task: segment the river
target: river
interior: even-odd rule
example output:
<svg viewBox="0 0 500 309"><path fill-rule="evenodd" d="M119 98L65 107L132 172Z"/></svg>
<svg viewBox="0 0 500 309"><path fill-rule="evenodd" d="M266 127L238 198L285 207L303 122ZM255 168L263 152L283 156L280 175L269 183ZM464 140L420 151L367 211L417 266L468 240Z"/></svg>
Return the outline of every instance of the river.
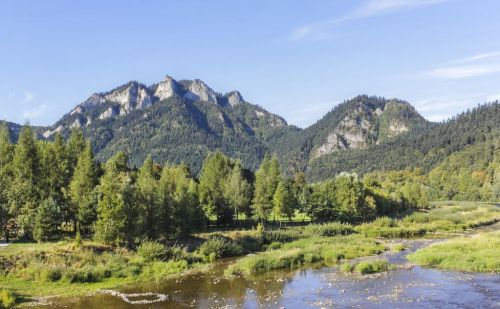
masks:
<svg viewBox="0 0 500 309"><path fill-rule="evenodd" d="M281 308L470 308L500 308L500 275L435 270L412 265L406 260L406 255L421 247L440 240L423 239L419 240L401 240L409 247L404 252L386 252L381 256L397 266L397 269L384 273L363 276L342 274L336 268L323 265L292 271L278 271L254 278L225 279L222 272L233 261L229 260L218 262L207 272L193 273L180 278L126 287L117 291L109 291L79 298L52 301L40 308L80 308L85 309L100 308Z"/></svg>

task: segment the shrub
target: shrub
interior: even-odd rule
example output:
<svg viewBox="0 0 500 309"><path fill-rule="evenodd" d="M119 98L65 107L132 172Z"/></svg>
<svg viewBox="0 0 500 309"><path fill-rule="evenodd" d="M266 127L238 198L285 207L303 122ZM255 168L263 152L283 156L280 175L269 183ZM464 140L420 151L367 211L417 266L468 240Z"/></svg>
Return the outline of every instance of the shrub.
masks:
<svg viewBox="0 0 500 309"><path fill-rule="evenodd" d="M243 253L243 249L241 245L229 239L219 235L216 235L211 237L206 241L199 247L199 252L204 256L212 260L220 258L240 255Z"/></svg>
<svg viewBox="0 0 500 309"><path fill-rule="evenodd" d="M340 270L343 272L347 273L348 272L352 272L354 269L354 265L353 265L350 263L346 262L344 263L340 266Z"/></svg>
<svg viewBox="0 0 500 309"><path fill-rule="evenodd" d="M372 261L363 261L357 264L354 268L354 270L358 273L363 274L361 275L375 273L389 270L390 265L387 261L383 260L376 260Z"/></svg>
<svg viewBox="0 0 500 309"><path fill-rule="evenodd" d="M281 248L283 244L284 243L278 242L273 242L267 246L267 250L276 250Z"/></svg>
<svg viewBox="0 0 500 309"><path fill-rule="evenodd" d="M17 299L14 293L8 290L4 289L3 288L0 292L0 308L10 308L14 306L16 304L17 300Z"/></svg>
<svg viewBox="0 0 500 309"><path fill-rule="evenodd" d="M346 235L350 234L354 232L354 228L349 224L345 224L338 222L330 222L332 223L320 224L312 224L305 227L305 233L317 236L321 236L330 237L338 235Z"/></svg>
<svg viewBox="0 0 500 309"><path fill-rule="evenodd" d="M167 251L166 247L162 244L155 241L143 241L139 246L137 249L137 254L143 258L147 262L151 262L156 260L160 260L165 258L167 254Z"/></svg>

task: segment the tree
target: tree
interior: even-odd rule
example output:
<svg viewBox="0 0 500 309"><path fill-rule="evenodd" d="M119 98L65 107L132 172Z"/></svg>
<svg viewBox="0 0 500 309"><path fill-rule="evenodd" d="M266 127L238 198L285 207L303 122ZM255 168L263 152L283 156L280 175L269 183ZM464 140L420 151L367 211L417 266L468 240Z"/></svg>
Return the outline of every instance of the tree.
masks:
<svg viewBox="0 0 500 309"><path fill-rule="evenodd" d="M344 222L359 222L363 219L364 195L362 184L359 182L357 174L342 173L335 178L335 198L339 214L339 219Z"/></svg>
<svg viewBox="0 0 500 309"><path fill-rule="evenodd" d="M239 213L244 213L247 217L247 218L251 216L251 202L253 194L253 189L252 185L244 176L244 170L242 166L240 161L236 161L231 171L228 179L226 185L224 193L225 197L229 204L234 210L234 217L236 221Z"/></svg>
<svg viewBox="0 0 500 309"><path fill-rule="evenodd" d="M11 188L9 192L10 210L16 218L17 222L21 228L25 237L31 238L36 214L36 209L40 200L41 192L41 163L39 151L32 131L29 125L25 125L21 131L15 151L13 161L13 180Z"/></svg>
<svg viewBox="0 0 500 309"><path fill-rule="evenodd" d="M271 158L267 154L256 173L255 188L253 202L254 213L259 217L261 221L267 221L274 205L273 201L273 197L281 177L278 162L276 157Z"/></svg>
<svg viewBox="0 0 500 309"><path fill-rule="evenodd" d="M153 239L157 237L159 232L158 229L160 225L160 207L158 199L158 181L159 176L156 171L151 156L148 156L138 173L138 176L136 181L138 206L140 214L137 223L141 230L143 235L144 235L149 239Z"/></svg>
<svg viewBox="0 0 500 309"><path fill-rule="evenodd" d="M220 152L215 152L208 155L203 164L199 182L200 202L207 216L215 216L217 220L217 224L231 222L232 218L232 211L224 195L224 190L226 186L226 182L231 170L231 164L229 158Z"/></svg>
<svg viewBox="0 0 500 309"><path fill-rule="evenodd" d="M95 235L96 239L105 243L117 245L131 243L135 235L136 227L135 223L136 215L134 207L134 198L133 194L134 190L128 167L128 158L123 152L119 152L109 160L106 164L104 176L102 177L99 191L100 195L98 202L97 214L98 214L95 226Z"/></svg>
<svg viewBox="0 0 500 309"><path fill-rule="evenodd" d="M297 201L295 198L293 190L293 184L292 180L288 179L283 181L280 181L275 191L273 198L274 206L274 210L275 216L278 216L280 221L280 227L281 225L281 221L283 217L287 217L290 221L294 214L295 210L297 206Z"/></svg>
<svg viewBox="0 0 500 309"><path fill-rule="evenodd" d="M93 152L90 143L88 142L84 150L79 156L78 161L73 176L69 185L69 195L75 214L75 221L77 221L83 229L87 230L96 218L96 209L97 207L96 194L94 190L98 183L97 167L94 158Z"/></svg>
<svg viewBox="0 0 500 309"><path fill-rule="evenodd" d="M10 131L6 123L0 127L0 235L3 234L7 242L9 242L9 222L10 218L8 194L12 183L12 164L14 148L10 140Z"/></svg>
<svg viewBox="0 0 500 309"><path fill-rule="evenodd" d="M36 241L41 242L49 240L52 236L56 234L58 228L61 224L61 216L60 209L55 201L52 197L50 197L43 201L37 209L37 213L35 217L33 236Z"/></svg>
<svg viewBox="0 0 500 309"><path fill-rule="evenodd" d="M202 210L199 203L199 198L197 192L196 182L191 178L190 173L186 165L181 164L180 166L170 167L164 167L160 181L161 203L166 213L163 215L166 220L164 224L166 228L164 231L166 238L185 237L191 232L200 228L205 220Z"/></svg>

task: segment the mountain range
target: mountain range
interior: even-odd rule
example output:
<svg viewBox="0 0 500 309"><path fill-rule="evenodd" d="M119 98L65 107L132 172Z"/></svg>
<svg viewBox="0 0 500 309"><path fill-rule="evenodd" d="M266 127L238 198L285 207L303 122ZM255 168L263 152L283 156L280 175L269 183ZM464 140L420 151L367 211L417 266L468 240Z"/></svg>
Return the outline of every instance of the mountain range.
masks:
<svg viewBox="0 0 500 309"><path fill-rule="evenodd" d="M343 171L355 171L361 174L376 170L402 169L412 167L432 168L454 152L460 151L471 145L492 138L496 139L500 121L500 110L498 102L487 104L461 114L443 123L433 123L426 120L407 101L363 95L352 98L335 107L316 123L304 129L290 125L280 116L270 113L260 106L247 102L237 90L223 94L215 91L199 79L178 81L167 75L161 82L149 86L132 81L109 91L93 94L50 127L34 127L40 139L52 139L58 132L67 138L72 129L79 128L92 143L98 159L104 161L120 150L127 152L133 165L140 166L147 155L151 154L154 160L161 163L185 163L197 174L206 155L209 151L220 150L231 157L240 159L247 168L255 169L266 153L276 154L284 170L290 174L303 170L311 180L321 180ZM9 123L14 139L20 129L20 125Z"/></svg>

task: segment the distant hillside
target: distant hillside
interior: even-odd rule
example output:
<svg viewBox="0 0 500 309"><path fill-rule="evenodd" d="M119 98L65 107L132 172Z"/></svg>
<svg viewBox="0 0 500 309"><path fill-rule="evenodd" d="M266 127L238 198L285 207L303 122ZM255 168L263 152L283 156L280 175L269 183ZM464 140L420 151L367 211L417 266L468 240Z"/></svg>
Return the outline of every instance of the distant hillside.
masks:
<svg viewBox="0 0 500 309"><path fill-rule="evenodd" d="M453 153L463 150L467 147L490 140L498 141L500 126L500 104L496 102L478 107L454 117L445 123L431 124L414 129L403 135L367 149L356 149L333 153L312 161L307 167L307 174L310 179L317 180L324 179L342 171L353 171L363 174L367 172L379 170L399 170L410 167L419 167L425 171L429 171Z"/></svg>

